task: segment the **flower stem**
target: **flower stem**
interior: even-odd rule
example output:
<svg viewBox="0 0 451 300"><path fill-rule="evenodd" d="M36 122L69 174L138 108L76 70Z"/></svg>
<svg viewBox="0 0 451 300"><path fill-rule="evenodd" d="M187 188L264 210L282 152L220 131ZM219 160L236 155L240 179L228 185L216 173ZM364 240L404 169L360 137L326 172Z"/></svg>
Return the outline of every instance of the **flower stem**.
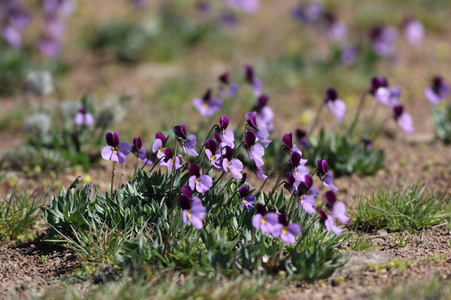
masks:
<svg viewBox="0 0 451 300"><path fill-rule="evenodd" d="M354 117L354 119L348 131L348 135L351 136L356 125L358 121L360 115L363 108L364 103L367 95L368 94L368 90L364 90L364 91L361 96L360 101L358 106L357 111Z"/></svg>
<svg viewBox="0 0 451 300"><path fill-rule="evenodd" d="M318 124L320 117L321 114L325 103L321 102L317 110L314 121L309 130L308 129L308 134L314 133L313 132L314 130Z"/></svg>
<svg viewBox="0 0 451 300"><path fill-rule="evenodd" d="M319 220L319 217L316 217L310 224L307 228L303 233L301 237L298 241L294 248L293 249L286 258L285 260L289 260L288 259L294 252L306 236L315 222Z"/></svg>
<svg viewBox="0 0 451 300"><path fill-rule="evenodd" d="M268 199L270 200L272 197L275 191L279 186L279 185L281 178L281 177L285 170L287 166L287 164L285 164L285 165L281 172L279 173L276 183L270 193Z"/></svg>
<svg viewBox="0 0 451 300"><path fill-rule="evenodd" d="M113 194L113 186L115 174L115 161L113 161L112 173L111 182L111 190L110 188L111 198Z"/></svg>
<svg viewBox="0 0 451 300"><path fill-rule="evenodd" d="M125 173L125 169L126 157L125 159L122 167L121 174L119 184L119 186L117 187L121 188L122 182L123 177Z"/></svg>

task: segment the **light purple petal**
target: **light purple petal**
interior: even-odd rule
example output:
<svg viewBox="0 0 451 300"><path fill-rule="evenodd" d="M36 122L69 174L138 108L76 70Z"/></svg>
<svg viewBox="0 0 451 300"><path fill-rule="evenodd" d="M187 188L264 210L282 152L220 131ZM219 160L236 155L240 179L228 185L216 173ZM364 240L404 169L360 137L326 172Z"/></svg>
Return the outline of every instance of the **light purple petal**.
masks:
<svg viewBox="0 0 451 300"><path fill-rule="evenodd" d="M18 30L17 30L11 26L6 26L8 27L4 27L2 31L2 35L7 42L14 48L18 48L20 47L22 43L22 39L20 34Z"/></svg>
<svg viewBox="0 0 451 300"><path fill-rule="evenodd" d="M313 206L315 204L315 200L313 197L306 195L302 195L300 198L300 200L298 202L299 205L303 207L305 211L309 214L311 214L316 211L315 210Z"/></svg>
<svg viewBox="0 0 451 300"><path fill-rule="evenodd" d="M114 153L112 149L112 146L105 146L102 150L101 154L103 159L108 160L112 160L112 154Z"/></svg>
<svg viewBox="0 0 451 300"><path fill-rule="evenodd" d="M131 152L132 148L132 147L129 143L125 142L120 142L118 145L118 151L122 153L126 156L127 155Z"/></svg>
<svg viewBox="0 0 451 300"><path fill-rule="evenodd" d="M342 202L337 202L334 206L331 212L332 216L338 219L339 219L342 224L346 224L349 220L350 219L347 215L346 217L346 207L344 203Z"/></svg>
<svg viewBox="0 0 451 300"><path fill-rule="evenodd" d="M338 99L334 100L336 101L329 101L328 100L327 105L329 109L329 113L334 115L336 118L338 122L342 122L344 119L346 110L346 106L344 102L342 100Z"/></svg>
<svg viewBox="0 0 451 300"><path fill-rule="evenodd" d="M226 129L228 130L223 131L221 137L221 147L228 146L232 148L233 150L234 146L234 134L232 130Z"/></svg>
<svg viewBox="0 0 451 300"><path fill-rule="evenodd" d="M441 95L436 94L432 88L431 87L427 87L425 90L425 94L426 98L430 101L430 103L435 105L441 102L443 98Z"/></svg>
<svg viewBox="0 0 451 300"><path fill-rule="evenodd" d="M272 227L271 235L275 238L279 237L282 233L284 226L282 224L278 223L276 225L275 223Z"/></svg>
<svg viewBox="0 0 451 300"><path fill-rule="evenodd" d="M261 221L263 216L261 214L257 214L252 217L252 226L257 229L259 229L261 224Z"/></svg>
<svg viewBox="0 0 451 300"><path fill-rule="evenodd" d="M330 232L331 230L338 236L342 233L342 229L335 225L334 226L333 218L330 216L329 215L325 221L325 224L326 230Z"/></svg>
<svg viewBox="0 0 451 300"><path fill-rule="evenodd" d="M152 148L152 152L154 153L160 150L161 149L162 151L163 144L161 140L162 139L156 139L153 144Z"/></svg>
<svg viewBox="0 0 451 300"><path fill-rule="evenodd" d="M197 140L196 136L193 134L191 134L187 136L187 141L185 142L186 152L188 154L194 157L198 156L198 154L194 148L196 146Z"/></svg>
<svg viewBox="0 0 451 300"><path fill-rule="evenodd" d="M332 183L333 181L333 176L331 171L328 171L322 181L324 186L329 187L331 191L335 192L339 189Z"/></svg>
<svg viewBox="0 0 451 300"><path fill-rule="evenodd" d="M196 184L196 190L200 193L204 193L208 191L212 186L213 183L212 178L205 174L203 175L202 175L198 178L200 183ZM191 177L190 180L191 182Z"/></svg>
<svg viewBox="0 0 451 300"><path fill-rule="evenodd" d="M405 131L405 132L409 134L414 132L412 117L411 118L410 114L404 113L398 118L397 123L398 127Z"/></svg>

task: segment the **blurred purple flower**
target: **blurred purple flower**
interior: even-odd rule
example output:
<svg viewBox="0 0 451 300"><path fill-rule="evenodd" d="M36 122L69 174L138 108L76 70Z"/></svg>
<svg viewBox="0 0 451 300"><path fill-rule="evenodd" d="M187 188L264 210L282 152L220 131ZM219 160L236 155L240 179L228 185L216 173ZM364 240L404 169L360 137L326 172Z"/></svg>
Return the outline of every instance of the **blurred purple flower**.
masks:
<svg viewBox="0 0 451 300"><path fill-rule="evenodd" d="M260 95L263 88L263 85L260 79L256 76L255 76L253 67L250 65L244 65L243 69L246 83L247 83L251 90L253 91L254 95L258 97Z"/></svg>
<svg viewBox="0 0 451 300"><path fill-rule="evenodd" d="M143 9L148 5L148 1L146 0L131 0L132 4L134 5L135 9L140 10L138 9Z"/></svg>
<svg viewBox="0 0 451 300"><path fill-rule="evenodd" d="M302 2L297 5L297 7L291 10L291 14L292 16L295 20L300 22L309 24L317 21L320 19L324 12L324 7L322 3L315 1L311 1L307 2Z"/></svg>
<svg viewBox="0 0 451 300"><path fill-rule="evenodd" d="M395 105L393 108L393 115L398 127L405 131L405 132L409 134L414 132L412 117L411 118L410 114L404 112L404 107L401 105Z"/></svg>
<svg viewBox="0 0 451 300"><path fill-rule="evenodd" d="M432 86L426 88L425 91L425 95L428 100L433 104L435 105L441 102L445 96L449 93L450 89L448 84L444 83L442 78L439 76L435 76L432 81Z"/></svg>
<svg viewBox="0 0 451 300"><path fill-rule="evenodd" d="M269 134L268 130L264 127L263 126L259 126L257 122L257 112L255 111L253 112L249 112L245 114L245 118L247 122L248 127L255 132L257 138L266 148L271 142L272 141L268 139L269 135Z"/></svg>
<svg viewBox="0 0 451 300"><path fill-rule="evenodd" d="M0 24L1 34L10 46L14 48L19 48L22 44L22 38L19 32L27 28L31 22L31 16L29 12L25 8L25 7L20 0L8 0L0 2Z"/></svg>
<svg viewBox="0 0 451 300"><path fill-rule="evenodd" d="M327 33L330 39L335 42L339 42L345 40L347 35L347 26L342 22L338 21L335 14L330 12L327 12L323 14L323 15L326 25Z"/></svg>
<svg viewBox="0 0 451 300"><path fill-rule="evenodd" d="M300 145L304 147L305 148L307 148L311 146L310 142L308 140L307 136L307 132L303 130L299 129L296 129L295 134L298 141Z"/></svg>
<svg viewBox="0 0 451 300"><path fill-rule="evenodd" d="M107 132L106 136L106 140L107 146L103 148L101 154L104 160L109 160L116 161L120 164L125 163L125 157L130 153L132 148L130 144L126 142L120 142L119 134L115 130L114 133Z"/></svg>
<svg viewBox="0 0 451 300"><path fill-rule="evenodd" d="M397 104L399 99L400 98L402 93L400 88L398 87L382 87L378 88L375 94L375 97L376 101L386 106L390 106L391 107Z"/></svg>
<svg viewBox="0 0 451 300"><path fill-rule="evenodd" d="M217 98L212 98L211 93L212 95L212 90L211 88L207 89L207 90L202 98L195 98L192 102L195 108L199 111L202 116L206 117L210 117L212 116L222 108L222 103L221 99Z"/></svg>
<svg viewBox="0 0 451 300"><path fill-rule="evenodd" d="M319 192L317 188L313 185L313 179L310 175L306 175L304 179L304 181L301 181L297 188L297 191L299 198L298 204L303 207L305 211L309 214L311 214L316 210L312 207L315 203L315 199L317 196Z"/></svg>
<svg viewBox="0 0 451 300"><path fill-rule="evenodd" d="M335 225L333 219L331 215L327 216L325 212L322 210L321 210L318 212L320 217L324 223L325 227L328 232L332 231L338 236L342 233L342 229Z"/></svg>
<svg viewBox="0 0 451 300"><path fill-rule="evenodd" d="M346 66L350 66L354 64L356 59L357 53L357 49L355 45L351 44L347 44L343 46L341 50L341 60L342 64Z"/></svg>
<svg viewBox="0 0 451 300"><path fill-rule="evenodd" d="M258 96L257 103L252 109L252 110L257 112L257 122L260 126L261 128L263 127L270 131L274 130L274 123L273 125L274 114L273 110L269 107L267 105L269 98L266 94L262 94Z"/></svg>
<svg viewBox="0 0 451 300"><path fill-rule="evenodd" d="M49 36L42 36L38 41L37 45L39 50L45 57L53 59L57 58L60 55L61 51L61 46L60 41Z"/></svg>
<svg viewBox="0 0 451 300"><path fill-rule="evenodd" d="M404 23L404 32L407 39L410 44L416 46L421 45L423 41L424 37L424 27L421 22L415 19L411 18L407 18L405 22Z"/></svg>
<svg viewBox="0 0 451 300"><path fill-rule="evenodd" d="M305 176L309 174L309 169L304 164L308 161L301 158L301 153L299 152L292 152L291 155L290 162L292 166L292 176L294 177L295 181L295 185L297 186L299 185L301 181L305 181Z"/></svg>
<svg viewBox="0 0 451 300"><path fill-rule="evenodd" d="M385 27L378 25L372 27L369 32L369 37L374 51L378 56L389 58L393 58L395 54L395 43L398 37L398 33L396 29L392 27Z"/></svg>
<svg viewBox="0 0 451 300"><path fill-rule="evenodd" d="M329 88L326 92L326 103L328 107L329 111L329 113L335 116L338 122L342 122L344 119L346 110L346 106L344 102L342 100L338 99L338 94L334 88Z"/></svg>
<svg viewBox="0 0 451 300"><path fill-rule="evenodd" d="M75 124L80 126L82 125L89 126L93 125L94 122L93 117L90 113L87 113L85 108L83 107L79 109L75 117Z"/></svg>
<svg viewBox="0 0 451 300"><path fill-rule="evenodd" d="M220 75L218 79L219 81L219 86L218 90L221 97L226 97L231 98L235 96L239 90L239 84L235 83L230 83L229 76L230 76L229 72L225 72Z"/></svg>
<svg viewBox="0 0 451 300"><path fill-rule="evenodd" d="M225 0L226 2L231 8L241 10L249 14L251 14L256 13L259 8L259 0Z"/></svg>
<svg viewBox="0 0 451 300"><path fill-rule="evenodd" d="M138 160L139 161L143 161L146 166L148 167L154 163L147 158L147 153L146 148L142 146L142 141L140 137L138 136L133 139L133 141L132 152L137 156Z"/></svg>

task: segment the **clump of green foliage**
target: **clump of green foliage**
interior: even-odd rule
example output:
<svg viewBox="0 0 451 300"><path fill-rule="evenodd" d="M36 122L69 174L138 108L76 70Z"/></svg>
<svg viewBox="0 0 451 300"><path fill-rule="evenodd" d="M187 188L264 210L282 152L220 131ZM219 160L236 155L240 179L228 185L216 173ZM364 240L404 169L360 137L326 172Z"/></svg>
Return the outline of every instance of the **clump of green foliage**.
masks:
<svg viewBox="0 0 451 300"><path fill-rule="evenodd" d="M417 184L410 186L406 183L403 189L389 188L383 189L368 196L360 194L355 204L355 209L350 212L356 225L368 228L387 228L392 231L400 231L405 230L414 231L422 228L440 224L449 220L449 211L450 195L445 192L439 193L430 192L427 188L427 184L421 187Z"/></svg>
<svg viewBox="0 0 451 300"><path fill-rule="evenodd" d="M140 171L133 179L122 188L115 189L113 194L102 194L91 186L87 185L67 190L63 189L57 196L52 197L49 205L42 208L44 219L49 225L65 236L70 246L82 259L98 264L108 263L121 268L143 269L150 268L154 273L169 269L211 276L217 273L235 277L248 272L276 272L283 271L302 279L311 281L329 276L335 268L343 264L340 253L334 250L342 243L344 237L327 232L316 215L298 214L292 221L300 224L305 234L296 245L283 245L281 241L254 229L251 225L252 213L240 206L236 191L238 187L235 183L219 184L204 194L203 201L207 211L207 219L205 227L201 230L196 230L182 221L182 215L175 203L169 202L171 195L177 195L188 177L177 172L174 176L169 173ZM280 211L285 211L290 203L281 190L272 199L264 191L257 194L264 203L271 203Z"/></svg>
<svg viewBox="0 0 451 300"><path fill-rule="evenodd" d="M443 108L437 107L433 109L432 114L434 120L436 133L437 137L441 140L446 144L450 144L451 142L451 105L446 106L448 107Z"/></svg>
<svg viewBox="0 0 451 300"><path fill-rule="evenodd" d="M310 163L316 164L317 159L326 159L330 167L334 170L334 174L338 176L355 173L355 172L367 175L374 174L384 166L385 156L383 150L379 150L372 147L366 147L364 143L360 141L356 141L346 133L336 133L332 131L327 133L322 129L318 136L314 135L309 136L309 141L312 145L304 149Z"/></svg>

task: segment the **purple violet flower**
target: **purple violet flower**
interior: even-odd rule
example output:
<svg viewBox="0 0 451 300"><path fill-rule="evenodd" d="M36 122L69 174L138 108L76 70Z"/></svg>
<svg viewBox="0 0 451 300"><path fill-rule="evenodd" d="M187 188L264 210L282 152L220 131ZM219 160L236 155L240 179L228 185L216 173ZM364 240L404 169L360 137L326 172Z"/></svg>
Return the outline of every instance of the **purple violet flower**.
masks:
<svg viewBox="0 0 451 300"><path fill-rule="evenodd" d="M386 106L390 106L391 107L397 104L398 100L401 96L401 89L398 87L381 87L379 88L378 88L375 94L375 97L376 101Z"/></svg>
<svg viewBox="0 0 451 300"><path fill-rule="evenodd" d="M426 88L425 91L425 95L428 100L433 104L435 105L441 102L445 96L449 93L450 89L448 84L444 83L442 77L438 76L435 76L432 81L432 85L431 86Z"/></svg>
<svg viewBox="0 0 451 300"><path fill-rule="evenodd" d="M155 140L152 146L152 152L155 153L157 152L157 158L159 158L159 159L164 156L164 153L163 153L165 145L169 138L169 134L166 138L163 133L159 132L157 132L155 136Z"/></svg>
<svg viewBox="0 0 451 300"><path fill-rule="evenodd" d="M217 98L212 98L212 90L211 88L207 89L207 90L202 98L195 98L192 102L195 108L199 111L202 116L206 117L210 117L212 116L222 108L222 103L221 99Z"/></svg>
<svg viewBox="0 0 451 300"><path fill-rule="evenodd" d="M335 193L332 191L327 191L324 196L325 201L328 208L331 209L332 216L338 219L339 219L342 224L346 224L349 220L349 218L346 214L346 206L341 202L337 202Z"/></svg>
<svg viewBox="0 0 451 300"><path fill-rule="evenodd" d="M319 192L317 188L313 186L313 179L310 175L306 175L304 181L301 181L298 187L297 186L297 191L299 198L298 204L303 207L305 211L309 214L312 214L316 210L312 207L315 203L315 199L317 196Z"/></svg>
<svg viewBox="0 0 451 300"><path fill-rule="evenodd" d="M273 122L274 118L274 114L273 110L269 107L267 105L269 98L266 94L262 94L258 96L257 103L252 109L252 110L257 112L257 122L260 126L260 128L265 128L269 131L270 131L274 130L274 126Z"/></svg>
<svg viewBox="0 0 451 300"><path fill-rule="evenodd" d="M184 122L182 125L178 125L174 127L174 132L178 139L178 140L182 146L182 148L184 152L194 157L198 156L199 155L194 148L197 142L197 138L194 134L186 135L186 126Z"/></svg>
<svg viewBox="0 0 451 300"><path fill-rule="evenodd" d="M247 131L245 134L244 139L246 144L248 148L248 154L249 158L253 160L257 168L260 168L264 165L263 158L265 151L263 146L259 144L255 144L256 140L256 136L254 132L252 131Z"/></svg>
<svg viewBox="0 0 451 300"><path fill-rule="evenodd" d="M238 159L236 158L232 158L233 154L233 152L232 148L226 146L221 149L222 163L222 165L223 171L228 172L229 170L233 173L236 178L240 180L242 177L243 166L242 162Z"/></svg>
<svg viewBox="0 0 451 300"><path fill-rule="evenodd" d="M103 148L101 154L104 159L107 160L117 161L120 165L125 162L125 157L130 153L132 148L130 144L126 142L120 142L119 134L115 130L114 133L107 132L106 136L106 140L107 146Z"/></svg>
<svg viewBox="0 0 451 300"><path fill-rule="evenodd" d="M214 166L219 170L223 170L221 159L222 159L221 155L217 153L218 144L215 140L209 139L205 142L204 146L205 148L205 154L210 162Z"/></svg>
<svg viewBox="0 0 451 300"><path fill-rule="evenodd" d="M388 88L388 81L386 77L374 77L371 79L370 86L370 93L373 95L375 95L378 89L382 87Z"/></svg>
<svg viewBox="0 0 451 300"><path fill-rule="evenodd" d="M208 191L212 187L213 183L212 178L205 174L204 175L200 175L200 169L198 165L192 164L189 167L189 172L190 176L189 181L189 185L191 189L203 194L204 193Z"/></svg>
<svg viewBox="0 0 451 300"><path fill-rule="evenodd" d="M234 148L234 134L232 130L228 129L227 128L229 124L229 120L227 116L225 115L220 116L219 125L221 132L220 139L221 143L221 147L228 146L232 148Z"/></svg>
<svg viewBox="0 0 451 300"><path fill-rule="evenodd" d="M94 122L93 117L90 113L87 113L85 107L84 109L83 107L79 109L78 112L75 117L75 124L80 126L82 125L89 126L93 125Z"/></svg>
<svg viewBox="0 0 451 300"><path fill-rule="evenodd" d="M298 236L301 232L301 227L298 223L293 223L289 224L285 213L281 213L283 214L278 215L278 221L277 223L273 225L272 235L276 238L280 236L280 239L284 242L288 244L294 244L296 241L296 236Z"/></svg>
<svg viewBox="0 0 451 300"><path fill-rule="evenodd" d="M181 162L179 157L175 157L175 160L173 157L172 149L170 148L165 148L163 152L163 155L164 159L160 160L160 165L165 166L167 166L168 170L172 172L174 160L175 162L175 168L176 170L183 166L183 165Z"/></svg>
<svg viewBox="0 0 451 300"><path fill-rule="evenodd" d="M50 36L43 36L38 40L37 45L37 46L39 50L42 54L43 55L48 58L53 59L57 58L60 55L61 51L61 46L60 41Z"/></svg>
<svg viewBox="0 0 451 300"><path fill-rule="evenodd" d="M291 157L289 161L291 163L292 167L292 175L295 179L295 185L297 186L302 182L300 181L305 181L305 176L309 174L309 170L305 165L305 164L307 160L302 160L301 158L301 154L298 152L291 152Z"/></svg>
<svg viewBox="0 0 451 300"><path fill-rule="evenodd" d="M240 87L239 88L239 84L235 83L230 83L229 78L229 72L225 72L220 75L218 79L219 81L219 86L218 90L221 97L226 97L231 98L235 96L238 92Z"/></svg>
<svg viewBox="0 0 451 300"><path fill-rule="evenodd" d="M19 32L28 27L31 21L31 17L30 13L26 10L24 6L20 0L8 0L0 3L0 28L1 34L6 41L11 47L15 48L19 48L22 44L22 38Z"/></svg>
<svg viewBox="0 0 451 300"><path fill-rule="evenodd" d="M296 129L295 134L298 141L301 146L305 148L309 148L311 145L307 137L307 132L303 130L299 129Z"/></svg>
<svg viewBox="0 0 451 300"><path fill-rule="evenodd" d="M338 236L342 233L342 229L334 224L333 218L329 215L328 217L326 214L323 210L319 210L318 212L320 217L324 223L325 227L328 232L332 231Z"/></svg>
<svg viewBox="0 0 451 300"><path fill-rule="evenodd" d="M245 114L245 118L247 122L248 127L255 132L257 139L261 141L265 148L272 142L268 139L269 135L269 133L267 129L263 127L259 127L257 123L257 113L258 112L254 111L253 112L249 112Z"/></svg>
<svg viewBox="0 0 451 300"><path fill-rule="evenodd" d="M250 194L251 185L250 187L250 185L246 183L238 190L239 196L241 200L241 204L240 202L241 208L244 204L249 211L250 211L254 209L253 203L254 203L256 199L255 195Z"/></svg>
<svg viewBox="0 0 451 300"><path fill-rule="evenodd" d="M227 4L228 5L232 8L234 9L241 10L249 14L252 14L256 12L259 8L259 0L225 0Z"/></svg>
<svg viewBox="0 0 451 300"><path fill-rule="evenodd" d="M273 225L277 224L278 222L278 215L275 213L267 213L266 208L263 204L259 203L256 206L256 211L257 211L256 215L253 216L252 221L252 226L257 229L261 229L264 233L271 234L272 234Z"/></svg>
<svg viewBox="0 0 451 300"><path fill-rule="evenodd" d="M204 219L206 215L206 210L203 206L201 201L197 196L192 196L192 192L188 185L182 188L183 194L179 196L178 202L183 211L183 221L186 225L190 221L193 225L194 228L199 229L203 229L203 224L202 219Z"/></svg>
<svg viewBox="0 0 451 300"><path fill-rule="evenodd" d="M412 117L407 113L403 112L405 108L401 105L395 105L393 108L394 118L397 124L397 126L409 134L413 132L414 132Z"/></svg>
<svg viewBox="0 0 451 300"><path fill-rule="evenodd" d="M404 32L407 39L410 44L416 46L421 45L423 41L424 37L424 27L421 22L417 20L412 18L408 18L404 23Z"/></svg>
<svg viewBox="0 0 451 300"><path fill-rule="evenodd" d="M251 90L253 91L254 95L258 97L260 95L263 88L263 84L259 78L255 76L253 67L250 65L246 65L243 67L245 78L245 80Z"/></svg>
<svg viewBox="0 0 451 300"><path fill-rule="evenodd" d="M324 13L324 7L322 3L315 1L310 1L306 2L302 2L298 4L295 8L291 10L291 14L292 16L296 21L304 23L309 24L313 23L319 20Z"/></svg>
<svg viewBox="0 0 451 300"><path fill-rule="evenodd" d="M341 61L344 66L350 66L354 64L356 59L357 53L357 49L355 45L351 44L345 44L341 49L341 56L340 54Z"/></svg>
<svg viewBox="0 0 451 300"><path fill-rule="evenodd" d="M137 156L138 160L139 161L143 161L146 166L148 167L154 163L148 159L147 156L146 148L142 146L142 141L140 137L138 136L136 137L135 137L133 141L132 152Z"/></svg>
<svg viewBox="0 0 451 300"><path fill-rule="evenodd" d="M338 122L342 122L344 119L346 110L346 106L344 102L342 100L338 99L338 94L334 88L329 88L326 92L326 103L328 107L329 111L329 113L334 115L336 118Z"/></svg>
<svg viewBox="0 0 451 300"><path fill-rule="evenodd" d="M326 160L321 160L321 159L317 161L317 173L318 177L322 180L323 185L330 188L331 191L335 192L339 189L333 184L333 175L331 171L328 171L328 164Z"/></svg>
<svg viewBox="0 0 451 300"><path fill-rule="evenodd" d="M330 39L335 42L339 42L345 40L347 35L347 27L343 22L337 21L336 15L330 12L327 12L323 14L326 24L327 32Z"/></svg>
<svg viewBox="0 0 451 300"><path fill-rule="evenodd" d="M369 36L374 52L378 55L382 57L393 58L395 53L395 43L397 39L398 35L397 30L392 27L375 26L370 29Z"/></svg>

